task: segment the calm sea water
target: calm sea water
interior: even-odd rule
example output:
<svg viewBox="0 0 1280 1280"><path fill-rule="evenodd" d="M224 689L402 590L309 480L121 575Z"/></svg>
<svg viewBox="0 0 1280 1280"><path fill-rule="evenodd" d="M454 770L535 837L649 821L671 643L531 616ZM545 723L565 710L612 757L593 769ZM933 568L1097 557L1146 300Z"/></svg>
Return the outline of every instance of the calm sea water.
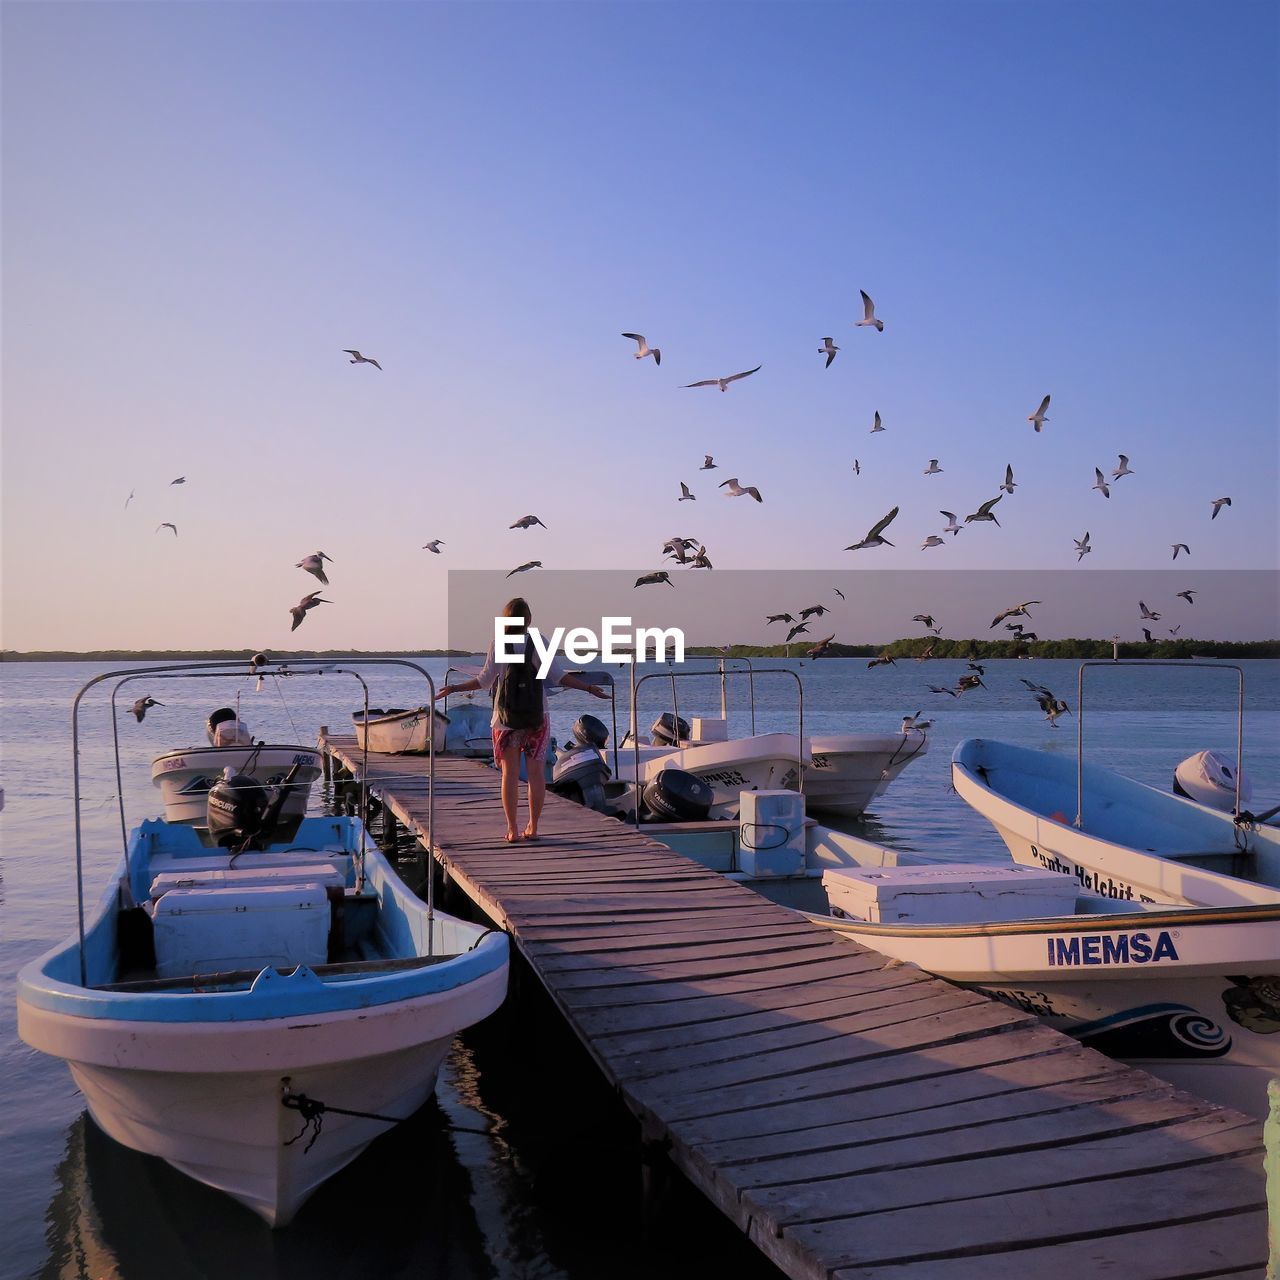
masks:
<svg viewBox="0 0 1280 1280"><path fill-rule="evenodd" d="M677 1185L655 1230L641 1230L638 1163L627 1118L532 982L497 1018L459 1038L442 1074L437 1099L321 1190L288 1231L271 1233L240 1208L153 1160L119 1148L89 1123L64 1065L30 1051L15 1037L14 992L16 969L67 935L76 922L69 706L77 688L104 668L78 663L4 664L0 836L0 1123L0 1275L53 1277L400 1277L567 1277L703 1274L703 1261L676 1243L692 1232L743 1280L774 1273L699 1196ZM910 765L857 830L869 838L960 861L1005 859L1005 849L988 826L950 791L947 763L957 741L978 734L1074 756L1076 715L1049 727L1019 677L1045 684L1077 710L1075 661L990 662L982 688L956 699L929 694L927 684L952 685L965 667L958 660L867 669L860 659L791 664L762 659L755 666L795 670L803 679L805 728L809 732L893 730L909 712L933 716L929 754ZM1179 759L1206 747L1235 752L1235 672L1208 662L1168 668L1091 668L1086 678L1086 758L1165 788ZM345 732L364 694L350 678L330 674L269 682L256 694L252 680L145 679L123 686L121 708L147 692L163 702L139 725L125 712L120 721L122 775L128 825L158 811L148 765L162 751L203 741L203 721L212 708L236 702L257 737L312 743L320 723ZM85 703L81 754L86 894L93 901L121 855L107 682ZM1246 662L1245 766L1254 783L1255 808L1280 802L1280 661ZM755 681L756 729L793 729L797 720L796 683L789 676L758 674ZM420 676L368 670L372 705L414 705L426 698ZM678 682L681 715L719 714L719 681L712 677ZM551 701L557 738L585 710L609 719L607 706L567 692ZM640 726L670 707L670 683L650 680L641 690ZM728 688L732 732L751 731L746 681L735 677ZM619 723L626 722L625 669L620 669ZM447 663L422 660L438 678ZM317 785L314 805L329 799Z"/></svg>

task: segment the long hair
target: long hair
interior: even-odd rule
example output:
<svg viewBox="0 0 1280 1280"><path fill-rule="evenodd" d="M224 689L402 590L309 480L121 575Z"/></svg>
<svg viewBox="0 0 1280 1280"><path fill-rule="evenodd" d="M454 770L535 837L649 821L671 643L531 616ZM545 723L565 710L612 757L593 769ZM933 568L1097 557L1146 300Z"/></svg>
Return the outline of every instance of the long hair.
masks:
<svg viewBox="0 0 1280 1280"><path fill-rule="evenodd" d="M502 616L510 618L520 617L524 622L526 629L531 625L532 615L530 607L525 599L521 597L515 597L507 602L502 611Z"/></svg>

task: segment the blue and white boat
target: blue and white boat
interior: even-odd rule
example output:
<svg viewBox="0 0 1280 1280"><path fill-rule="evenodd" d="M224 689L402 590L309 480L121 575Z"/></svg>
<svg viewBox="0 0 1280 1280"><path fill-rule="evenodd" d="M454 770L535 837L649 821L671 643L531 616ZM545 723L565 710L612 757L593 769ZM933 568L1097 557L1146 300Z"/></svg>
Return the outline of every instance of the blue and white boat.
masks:
<svg viewBox="0 0 1280 1280"><path fill-rule="evenodd" d="M235 1197L273 1226L287 1225L311 1193L393 1124L408 1117L428 1099L453 1036L493 1012L506 997L509 951L506 935L444 914L410 892L355 818L306 817L287 841L274 840L269 808L253 838L237 847L208 847L192 827L147 819L130 834L122 861L96 905L86 911L81 890L79 926L70 938L21 970L18 982L18 1028L28 1045L66 1061L95 1121L109 1135Z"/></svg>
<svg viewBox="0 0 1280 1280"><path fill-rule="evenodd" d="M1017 863L1068 873L1077 877L1083 891L1135 903L1179 904L1221 907L1280 902L1280 828L1242 818L1151 787L1117 773L1062 756L987 739L963 740L954 751L951 771L954 790L993 825Z"/></svg>

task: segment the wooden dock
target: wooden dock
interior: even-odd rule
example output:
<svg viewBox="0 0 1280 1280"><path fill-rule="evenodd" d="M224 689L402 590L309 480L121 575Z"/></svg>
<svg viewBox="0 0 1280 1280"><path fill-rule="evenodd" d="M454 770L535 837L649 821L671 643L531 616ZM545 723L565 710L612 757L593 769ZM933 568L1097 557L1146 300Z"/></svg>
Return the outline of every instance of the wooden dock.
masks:
<svg viewBox="0 0 1280 1280"><path fill-rule="evenodd" d="M423 758L380 756L369 760L368 784L391 813L429 847L449 878L512 937L573 1029L654 1144L786 1273L800 1280L989 1280L1114 1275L1134 1280L1257 1275L1266 1267L1267 1234L1262 1125L1110 1060L998 1002L932 978L813 925L617 821L548 794L539 844L506 845L496 772L475 760L440 758L436 766L435 832L426 832L427 763ZM353 738L328 737L321 743L349 772L361 768Z"/></svg>

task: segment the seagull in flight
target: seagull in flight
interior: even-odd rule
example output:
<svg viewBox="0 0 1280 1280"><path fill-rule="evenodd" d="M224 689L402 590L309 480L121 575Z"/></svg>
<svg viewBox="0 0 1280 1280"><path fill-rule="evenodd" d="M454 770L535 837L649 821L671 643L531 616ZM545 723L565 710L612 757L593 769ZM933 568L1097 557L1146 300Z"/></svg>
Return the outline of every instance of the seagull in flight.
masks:
<svg viewBox="0 0 1280 1280"><path fill-rule="evenodd" d="M965 517L965 523L989 521L1001 527L998 519L993 513L993 507L1002 500L1003 494L998 494L995 498L988 500L980 505L978 511Z"/></svg>
<svg viewBox="0 0 1280 1280"><path fill-rule="evenodd" d="M177 485L181 485L186 483L186 477L183 475L170 481L170 486Z"/></svg>
<svg viewBox="0 0 1280 1280"><path fill-rule="evenodd" d="M806 651L806 656L812 659L817 659L825 655L827 650L835 638L834 633L823 639L811 648Z"/></svg>
<svg viewBox="0 0 1280 1280"><path fill-rule="evenodd" d="M1230 497L1223 497L1212 500L1211 504L1213 508L1211 519L1215 519L1224 505L1228 507L1232 505L1232 501Z"/></svg>
<svg viewBox="0 0 1280 1280"><path fill-rule="evenodd" d="M686 483L680 481L681 496L677 501L696 500L696 496L689 489Z"/></svg>
<svg viewBox="0 0 1280 1280"><path fill-rule="evenodd" d="M912 616L912 621L919 621L928 628L932 629L936 626L935 619L932 615L920 613Z"/></svg>
<svg viewBox="0 0 1280 1280"><path fill-rule="evenodd" d="M668 571L662 570L643 575L637 578L634 584L634 588L638 588L644 585L655 585L661 583L674 587Z"/></svg>
<svg viewBox="0 0 1280 1280"><path fill-rule="evenodd" d="M1149 610L1144 601L1140 601L1140 615L1143 619L1156 621L1160 620L1162 614Z"/></svg>
<svg viewBox="0 0 1280 1280"><path fill-rule="evenodd" d="M1038 600L1029 600L1002 611L993 620L988 629L992 629L1006 618L1022 616L1031 617L1029 610L1030 605L1044 603Z"/></svg>
<svg viewBox="0 0 1280 1280"><path fill-rule="evenodd" d="M798 623L791 627L786 637L785 643L789 644L794 637L809 630L807 623Z"/></svg>
<svg viewBox="0 0 1280 1280"><path fill-rule="evenodd" d="M686 388L709 386L717 386L721 392L727 391L729 384L758 372L761 366L726 377L701 380L691 384L684 384Z"/></svg>
<svg viewBox="0 0 1280 1280"><path fill-rule="evenodd" d="M1135 474L1128 466L1129 460L1128 456L1123 454L1118 455L1119 464L1117 468L1112 471L1112 479L1117 480L1123 476Z"/></svg>
<svg viewBox="0 0 1280 1280"><path fill-rule="evenodd" d="M882 536L884 530L899 515L899 507L895 506L890 512L873 526L862 540L845 548L847 550L853 550L866 549L883 545L895 546L894 544Z"/></svg>
<svg viewBox="0 0 1280 1280"><path fill-rule="evenodd" d="M379 362L375 359L363 356L358 350L352 349L344 349L344 353L348 354L353 358L348 362L353 364L368 363L381 371L382 367Z"/></svg>
<svg viewBox="0 0 1280 1280"><path fill-rule="evenodd" d="M927 687L930 692L934 694L943 694L955 697L959 696L957 691L951 688L929 684Z"/></svg>
<svg viewBox="0 0 1280 1280"><path fill-rule="evenodd" d="M1007 464L1003 483L998 487L1008 494L1012 495L1016 486L1013 476L1013 469L1011 464Z"/></svg>
<svg viewBox="0 0 1280 1280"><path fill-rule="evenodd" d="M920 548L922 550L944 545L944 539L936 535L930 535L927 536Z"/></svg>
<svg viewBox="0 0 1280 1280"><path fill-rule="evenodd" d="M830 611L830 607L819 604L802 609L799 616L802 621L807 619L812 616L816 616L820 617Z"/></svg>
<svg viewBox="0 0 1280 1280"><path fill-rule="evenodd" d="M1082 539L1073 540L1078 554L1078 563L1086 555L1090 553L1092 549L1090 545L1090 533L1087 531Z"/></svg>
<svg viewBox="0 0 1280 1280"><path fill-rule="evenodd" d="M864 290L860 290L864 312L864 318L855 323L855 327L873 326L881 333L884 328L883 322L876 317L874 311L874 304L871 298Z"/></svg>
<svg viewBox="0 0 1280 1280"><path fill-rule="evenodd" d="M518 566L505 575L508 578L518 573L529 571L542 566L541 560L532 560Z"/></svg>
<svg viewBox="0 0 1280 1280"><path fill-rule="evenodd" d="M844 593L837 587L833 587L834 593L838 595L842 601L846 600Z"/></svg>
<svg viewBox="0 0 1280 1280"><path fill-rule="evenodd" d="M1184 543L1174 543L1176 544L1171 544L1173 552L1172 560L1176 560L1180 550L1190 554L1190 549L1188 545Z"/></svg>
<svg viewBox="0 0 1280 1280"><path fill-rule="evenodd" d="M331 602L322 598L320 592L313 592L303 597L297 605L290 608L289 612L293 619L291 631L295 630L300 626L309 610L314 608L321 604Z"/></svg>
<svg viewBox="0 0 1280 1280"><path fill-rule="evenodd" d="M422 549L428 550L434 554L441 555L440 547L444 545L443 540L436 538L427 544L423 544Z"/></svg>
<svg viewBox="0 0 1280 1280"><path fill-rule="evenodd" d="M312 574L325 586L329 585L329 581L325 573L323 565L325 560L333 561L322 551L307 556L294 566Z"/></svg>
<svg viewBox="0 0 1280 1280"><path fill-rule="evenodd" d="M732 497L750 496L761 504L763 500L757 487L753 486L744 487L740 485L737 478L731 478L717 486L728 490L725 496Z"/></svg>
<svg viewBox="0 0 1280 1280"><path fill-rule="evenodd" d="M1142 632L1147 643L1155 643L1154 638L1149 628L1143 627Z"/></svg>
<svg viewBox="0 0 1280 1280"><path fill-rule="evenodd" d="M176 538L178 535L178 531L175 523L169 522L162 522L156 529L154 532L158 532L163 528L169 528L173 533Z"/></svg>
<svg viewBox="0 0 1280 1280"><path fill-rule="evenodd" d="M794 617L788 612L766 616L766 625L770 625L776 622L785 622L789 624L795 621Z"/></svg>
<svg viewBox="0 0 1280 1280"><path fill-rule="evenodd" d="M657 348L651 348L643 335L632 333L622 333L622 337L635 341L639 347L633 358L639 360L651 355L654 359L656 365L660 365L661 359L661 351Z"/></svg>
<svg viewBox="0 0 1280 1280"><path fill-rule="evenodd" d="M1099 468L1095 467L1095 483L1091 487L1100 491L1104 497L1109 499L1110 495L1110 490L1107 484L1103 473Z"/></svg>
<svg viewBox="0 0 1280 1280"><path fill-rule="evenodd" d="M889 651L887 649L878 656L867 662L867 669L873 668L879 665L897 665L895 659Z"/></svg>
<svg viewBox="0 0 1280 1280"><path fill-rule="evenodd" d="M839 349L833 342L832 338L829 336L823 338L823 346L818 349L819 354L825 353L827 357L824 368L829 368Z"/></svg>
<svg viewBox="0 0 1280 1280"><path fill-rule="evenodd" d="M1176 593L1177 597L1185 599L1188 604L1194 604L1193 597L1200 593L1196 590L1192 589L1189 589Z"/></svg>
<svg viewBox="0 0 1280 1280"><path fill-rule="evenodd" d="M125 510L136 494L135 493L132 489L124 505Z"/></svg>
<svg viewBox="0 0 1280 1280"><path fill-rule="evenodd" d="M861 468L859 460L855 457L852 467L852 469L855 475L860 475Z"/></svg>
<svg viewBox="0 0 1280 1280"><path fill-rule="evenodd" d="M159 702L149 695L137 699L132 706L131 711L134 715L139 723L144 720L147 710L154 706L164 706L165 704Z"/></svg>
<svg viewBox="0 0 1280 1280"><path fill-rule="evenodd" d="M933 458L929 460L929 465L922 473L926 475L940 474L944 471L938 464L938 458Z"/></svg>
<svg viewBox="0 0 1280 1280"><path fill-rule="evenodd" d="M709 454L704 456L704 461L700 469L701 470L717 469L717 465L714 461L713 456Z"/></svg>
<svg viewBox="0 0 1280 1280"><path fill-rule="evenodd" d="M962 527L957 523L956 514L945 510L940 510L939 513L948 519L948 523L942 532L956 535L961 531Z"/></svg>
<svg viewBox="0 0 1280 1280"><path fill-rule="evenodd" d="M509 526L509 529L527 529L535 525L545 528L548 527L535 515L529 514L520 518Z"/></svg>
<svg viewBox="0 0 1280 1280"><path fill-rule="evenodd" d="M878 410L874 414L873 426L870 433L882 432L886 429L882 425L881 416Z"/></svg>
<svg viewBox="0 0 1280 1280"><path fill-rule="evenodd" d="M1050 395L1045 395L1038 409L1031 415L1029 415L1027 420L1033 424L1034 428L1037 433L1041 431L1043 424L1049 420L1045 415L1051 399Z"/></svg>
<svg viewBox="0 0 1280 1280"><path fill-rule="evenodd" d="M1179 625L1169 629L1169 635L1176 637L1181 629L1181 623Z"/></svg>

